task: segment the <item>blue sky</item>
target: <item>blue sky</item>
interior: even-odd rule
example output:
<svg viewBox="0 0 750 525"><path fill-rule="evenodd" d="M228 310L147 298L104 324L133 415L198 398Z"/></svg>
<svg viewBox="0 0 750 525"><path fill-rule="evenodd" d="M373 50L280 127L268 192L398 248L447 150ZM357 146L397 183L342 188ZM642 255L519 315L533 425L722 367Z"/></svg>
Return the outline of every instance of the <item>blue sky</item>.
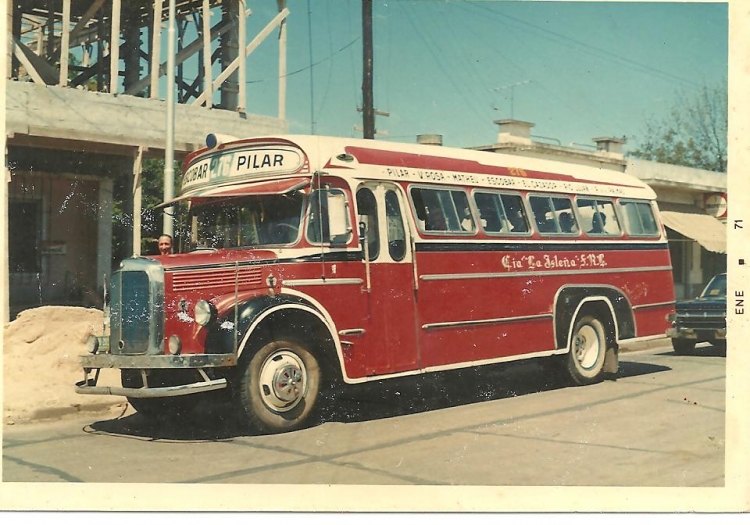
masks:
<svg viewBox="0 0 750 525"><path fill-rule="evenodd" d="M492 120L512 117L536 123L531 134L558 140L562 144L592 144L591 138L603 136L626 136L630 147L636 146L648 119L667 114L680 90L690 95L704 85L715 86L727 78L728 7L723 3L675 3L392 0L373 0L375 108L391 113L389 117L377 117L376 127L388 133L378 139L411 142L421 133L442 133L446 145L463 147L490 144L496 140L497 127ZM291 133L360 137L361 116L356 109L361 103L362 64L361 7L359 0L289 0L287 116ZM248 60L248 112L275 116L277 108L277 47L274 33ZM249 39L276 14L275 2L250 2ZM312 69L311 62L309 27L312 31Z"/></svg>

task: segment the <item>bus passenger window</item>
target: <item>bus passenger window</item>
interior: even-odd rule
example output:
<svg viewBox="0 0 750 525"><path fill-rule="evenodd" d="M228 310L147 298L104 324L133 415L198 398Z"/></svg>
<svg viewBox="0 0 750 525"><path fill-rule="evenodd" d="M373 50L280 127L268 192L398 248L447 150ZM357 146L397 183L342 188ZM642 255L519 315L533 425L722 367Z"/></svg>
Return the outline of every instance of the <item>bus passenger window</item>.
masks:
<svg viewBox="0 0 750 525"><path fill-rule="evenodd" d="M639 236L652 236L658 234L658 227L650 204L646 202L624 201L620 201L621 208L624 212L626 229L629 235Z"/></svg>
<svg viewBox="0 0 750 525"><path fill-rule="evenodd" d="M474 200L480 215L482 229L488 233L525 233L529 231L528 226L523 209L522 199L520 195L504 195L493 193L476 192L474 195Z"/></svg>
<svg viewBox="0 0 750 525"><path fill-rule="evenodd" d="M366 187L362 187L357 192L356 196L358 212L358 222L363 223L366 227L366 238L369 258L370 262L378 258L380 246L376 198L371 190Z"/></svg>
<svg viewBox="0 0 750 525"><path fill-rule="evenodd" d="M423 231L434 232L475 232L475 227L466 193L460 190L437 190L421 188L412 188L410 192L420 227Z"/></svg>
<svg viewBox="0 0 750 525"><path fill-rule="evenodd" d="M404 225L399 202L396 192L392 190L387 190L385 196L385 204L387 227L389 254L394 261L399 261L403 260L406 254L406 238Z"/></svg>
<svg viewBox="0 0 750 525"><path fill-rule="evenodd" d="M618 236L622 233L617 216L615 211L613 202L609 200L586 198L579 198L577 201L578 211L583 223L583 227L587 234L592 235L597 235Z"/></svg>
<svg viewBox="0 0 750 525"><path fill-rule="evenodd" d="M540 233L558 233L558 228L555 219L554 211L550 197L530 196L529 200L532 210L537 228Z"/></svg>

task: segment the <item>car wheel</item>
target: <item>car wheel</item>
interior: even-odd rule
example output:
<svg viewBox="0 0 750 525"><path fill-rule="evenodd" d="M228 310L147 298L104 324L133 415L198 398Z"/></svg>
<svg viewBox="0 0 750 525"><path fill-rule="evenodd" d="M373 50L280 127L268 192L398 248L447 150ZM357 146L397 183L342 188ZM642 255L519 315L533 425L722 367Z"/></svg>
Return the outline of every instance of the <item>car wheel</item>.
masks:
<svg viewBox="0 0 750 525"><path fill-rule="evenodd" d="M683 355L688 354L694 351L696 342L692 340L680 339L671 339L673 348L676 354Z"/></svg>
<svg viewBox="0 0 750 525"><path fill-rule="evenodd" d="M291 339L268 342L254 354L240 373L236 395L240 414L244 420L263 432L272 433L295 430L309 424L317 408L322 380L321 368L316 358L304 344Z"/></svg>

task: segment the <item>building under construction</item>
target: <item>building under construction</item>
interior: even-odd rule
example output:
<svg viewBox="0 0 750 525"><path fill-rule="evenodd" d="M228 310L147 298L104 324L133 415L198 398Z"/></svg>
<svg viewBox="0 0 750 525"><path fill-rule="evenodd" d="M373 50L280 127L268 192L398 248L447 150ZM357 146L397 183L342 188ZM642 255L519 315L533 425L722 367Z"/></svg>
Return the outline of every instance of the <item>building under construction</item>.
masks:
<svg viewBox="0 0 750 525"><path fill-rule="evenodd" d="M24 308L47 304L100 305L102 290L115 260L140 251L141 166L151 158L165 158L167 129L167 51L174 47L174 157L178 160L202 145L208 132L245 136L285 133L286 21L289 14L285 0L278 0L272 16L253 25L263 28L256 32L248 31L249 4L240 0L172 0L175 17L170 21L170 0L7 0L6 144L8 227L8 286L11 317ZM259 46L273 46L278 55L278 74L278 93L278 108L269 108L267 117L246 113L246 58ZM118 220L114 227L127 231L122 245L113 245L113 213Z"/></svg>

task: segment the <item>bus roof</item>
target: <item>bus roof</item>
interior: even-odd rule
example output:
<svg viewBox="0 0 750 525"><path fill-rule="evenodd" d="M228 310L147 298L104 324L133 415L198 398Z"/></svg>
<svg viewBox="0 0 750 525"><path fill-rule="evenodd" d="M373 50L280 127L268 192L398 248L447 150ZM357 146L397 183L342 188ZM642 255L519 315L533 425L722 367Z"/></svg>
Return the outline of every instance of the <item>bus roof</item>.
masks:
<svg viewBox="0 0 750 525"><path fill-rule="evenodd" d="M281 135L233 140L194 152L185 161L186 170L207 158L225 152L236 156L235 171L247 168L241 177L230 176L220 183L225 184L247 182L269 176L341 169L343 173L350 173L357 178L372 178L431 183L458 184L539 191L603 194L649 199L656 198L653 190L637 178L618 171L555 161L506 154L440 146L321 136L293 135ZM194 185L189 180L183 186L183 193L191 193L205 184ZM286 172L276 169L275 163L285 166ZM238 153L247 151L246 159ZM256 152L264 152L261 159Z"/></svg>

